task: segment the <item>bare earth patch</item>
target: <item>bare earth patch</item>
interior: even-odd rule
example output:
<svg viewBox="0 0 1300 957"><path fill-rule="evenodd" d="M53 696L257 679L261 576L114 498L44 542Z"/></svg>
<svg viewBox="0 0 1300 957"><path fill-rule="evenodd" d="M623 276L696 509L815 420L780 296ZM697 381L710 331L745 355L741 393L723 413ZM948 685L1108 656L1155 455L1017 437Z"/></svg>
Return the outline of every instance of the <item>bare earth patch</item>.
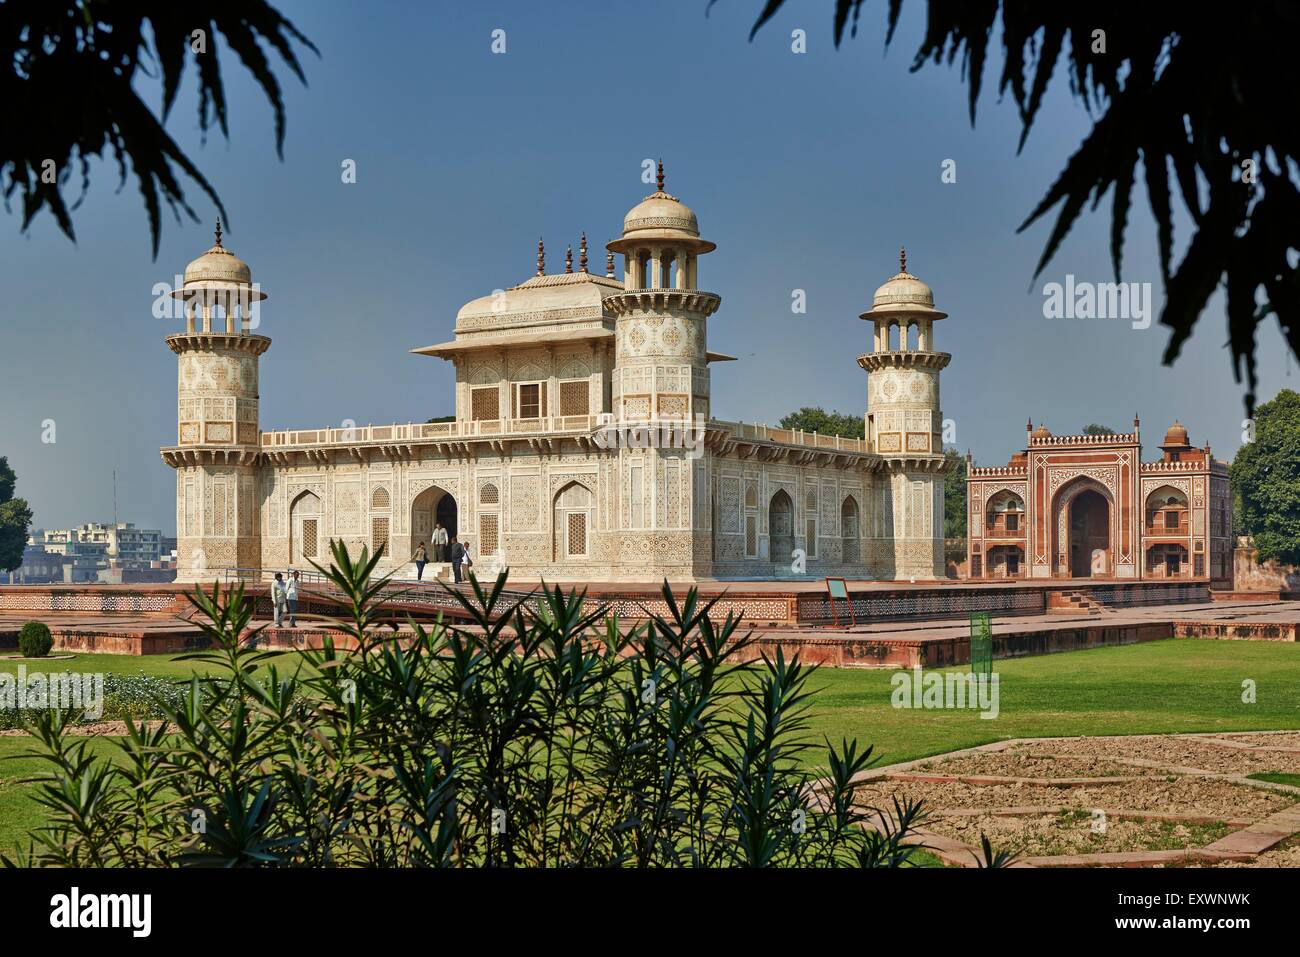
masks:
<svg viewBox="0 0 1300 957"><path fill-rule="evenodd" d="M1244 776L1263 771L1300 773L1300 753L1286 750L1300 745L1300 732L1279 733L1168 735L1026 740L927 759L870 773L856 792L860 805L880 810L892 808L892 799L923 800L930 814L923 824L924 837L938 843L936 853L950 862L969 866L984 834L996 848L1014 851L1032 864L1049 865L1045 859L1070 855L1069 865L1160 866L1164 865L1287 867L1300 866L1300 791L1261 787ZM953 775L969 780L925 781L911 776ZM1094 827L1094 813L1105 811L1104 828Z"/></svg>
<svg viewBox="0 0 1300 957"><path fill-rule="evenodd" d="M1157 773L1149 769L1134 767L1102 758L1089 756L1063 756L1035 753L1029 749L1017 749L1001 752L984 752L957 756L949 759L930 759L915 770L948 774L1012 776L1030 778L1080 778L1128 776Z"/></svg>
<svg viewBox="0 0 1300 957"><path fill-rule="evenodd" d="M1079 738L1051 742L1051 750L1056 754L1097 759L1121 759L1136 758L1173 767L1188 767L1211 772L1243 775L1267 771L1300 772L1300 752L1292 753L1281 751L1255 751L1212 743L1204 738L1217 737L1229 742L1244 743L1241 739L1223 735L1183 736L1130 736L1115 738ZM1287 747L1282 744L1272 744L1277 747Z"/></svg>
<svg viewBox="0 0 1300 957"><path fill-rule="evenodd" d="M877 808L891 807L890 797L924 799L930 809L997 809L1002 808L1060 806L1089 812L1095 808L1156 812L1171 812L1189 815L1252 821L1258 820L1295 802L1286 796L1218 780L1175 777L1171 780L1153 777L1148 780L1073 788L1059 788L1015 784L973 785L957 782L880 781L865 785L857 790L859 802Z"/></svg>
<svg viewBox="0 0 1300 957"><path fill-rule="evenodd" d="M69 736L123 736L127 734L126 722L119 720L69 725L65 733ZM24 729L5 729L0 731L0 736L11 737L23 737L30 736ZM156 727L159 722L155 721L136 722L138 726L142 724L147 727Z"/></svg>
<svg viewBox="0 0 1300 957"><path fill-rule="evenodd" d="M1255 747L1263 747L1300 750L1300 732L1229 732L1202 736L1215 738L1225 742Z"/></svg>
<svg viewBox="0 0 1300 957"><path fill-rule="evenodd" d="M1108 818L1103 833L1094 832L1091 813L1085 811L1067 811L1062 813L1024 816L935 817L926 822L927 830L979 846L981 833L986 834L995 846L1018 852L1025 856L1045 856L1177 849L1204 846L1226 835L1231 829L1226 825Z"/></svg>

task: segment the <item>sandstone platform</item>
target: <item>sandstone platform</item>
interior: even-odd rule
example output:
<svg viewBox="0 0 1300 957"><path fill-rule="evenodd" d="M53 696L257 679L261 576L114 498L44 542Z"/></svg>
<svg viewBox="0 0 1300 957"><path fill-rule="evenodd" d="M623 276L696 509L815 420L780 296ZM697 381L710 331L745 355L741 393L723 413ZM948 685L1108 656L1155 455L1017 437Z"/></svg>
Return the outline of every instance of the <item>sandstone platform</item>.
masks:
<svg viewBox="0 0 1300 957"><path fill-rule="evenodd" d="M712 582L695 585L702 599L716 600L715 613L736 615L758 638L750 653L798 652L804 661L836 667L943 667L969 662L969 616L977 611L991 614L994 657L1018 657L1179 637L1297 642L1300 638L1300 603L1273 595L1212 594L1205 582L1072 581L988 583L984 582L848 583L852 612L843 600L831 606L822 581ZM207 640L192 619L195 613L181 585L0 585L0 647L13 646L21 623L36 618L49 624L58 650L117 654L174 653L205 646ZM605 605L629 623L668 612L658 585L568 583L565 588L585 589L592 609ZM407 618L467 620L457 601L442 584L395 582L389 591L396 625ZM269 631L267 641L280 648L320 643L322 620L340 612L336 597L318 583L305 585L299 616L303 629ZM268 583L247 583L259 625L271 618ZM679 602L691 585L673 585Z"/></svg>

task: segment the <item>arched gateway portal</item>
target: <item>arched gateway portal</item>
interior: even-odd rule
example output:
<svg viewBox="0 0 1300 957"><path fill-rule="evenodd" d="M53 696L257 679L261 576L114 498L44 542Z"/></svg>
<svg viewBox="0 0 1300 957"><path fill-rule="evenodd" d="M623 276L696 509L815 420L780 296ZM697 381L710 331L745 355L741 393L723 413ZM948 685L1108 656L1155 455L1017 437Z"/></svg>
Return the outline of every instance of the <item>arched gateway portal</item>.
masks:
<svg viewBox="0 0 1300 957"><path fill-rule="evenodd" d="M1088 477L1080 477L1064 487L1055 500L1052 531L1057 575L1071 578L1113 577L1112 520L1114 510L1110 494L1104 486Z"/></svg>
<svg viewBox="0 0 1300 957"><path fill-rule="evenodd" d="M1099 492L1089 489L1074 497L1070 504L1069 521L1069 556L1071 577L1089 577L1104 576L1110 573L1109 551L1110 547L1110 519L1108 502Z"/></svg>
<svg viewBox="0 0 1300 957"><path fill-rule="evenodd" d="M432 553L432 532L437 522L447 529L449 538L458 534L457 521L458 513L457 504L453 496L435 485L423 491L415 499L412 505L411 527L412 549L422 541L429 545Z"/></svg>

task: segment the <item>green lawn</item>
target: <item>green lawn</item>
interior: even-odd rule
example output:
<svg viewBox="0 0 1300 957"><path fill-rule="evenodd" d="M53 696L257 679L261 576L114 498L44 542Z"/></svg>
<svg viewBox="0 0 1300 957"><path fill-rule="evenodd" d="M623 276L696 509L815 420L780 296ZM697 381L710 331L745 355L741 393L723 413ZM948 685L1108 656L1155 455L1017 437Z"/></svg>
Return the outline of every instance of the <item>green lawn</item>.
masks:
<svg viewBox="0 0 1300 957"><path fill-rule="evenodd" d="M172 655L150 655L79 654L67 659L52 658L40 662L29 660L18 661L10 658L0 658L0 672L16 673L19 664L25 665L28 673L39 671L47 673L58 673L68 671L129 675L143 673L165 677L185 678L190 676L198 663L190 661L175 660Z"/></svg>
<svg viewBox="0 0 1300 957"><path fill-rule="evenodd" d="M993 662L1000 677L1000 715L994 720L981 719L977 711L895 709L891 705L891 671L823 670L814 676L813 732L837 742L846 736L873 745L883 762L892 763L1013 737L1300 729L1300 646L1292 643L1195 640L1166 641ZM37 761L0 760L0 848L11 848L39 821L39 811L16 780L38 769ZM193 665L162 656L138 657L83 655L65 662L51 662L47 670L147 672L184 678ZM8 758L29 748L24 738L0 737L0 759ZM1247 678L1255 682L1257 703L1242 703L1242 684ZM95 746L112 750L111 741L99 740ZM14 669L14 662L0 662L0 668Z"/></svg>
<svg viewBox="0 0 1300 957"><path fill-rule="evenodd" d="M847 736L874 744L882 761L893 763L1008 738L1083 735L1300 729L1300 646L1294 643L1197 640L1171 640L993 662L1000 677L1000 715L994 720L981 719L977 711L910 710L890 707L891 671L822 670L813 679L819 689L815 699L817 732L836 742ZM1253 704L1242 703L1242 681L1253 679L1258 700Z"/></svg>

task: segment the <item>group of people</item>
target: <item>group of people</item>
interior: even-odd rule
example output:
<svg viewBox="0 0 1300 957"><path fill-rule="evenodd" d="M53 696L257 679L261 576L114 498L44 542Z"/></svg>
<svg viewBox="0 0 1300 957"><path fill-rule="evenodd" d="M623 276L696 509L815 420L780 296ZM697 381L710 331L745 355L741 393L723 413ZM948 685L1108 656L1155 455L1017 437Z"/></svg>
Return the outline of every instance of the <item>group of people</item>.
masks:
<svg viewBox="0 0 1300 957"><path fill-rule="evenodd" d="M296 615L298 604L298 597L300 582L300 574L297 570L290 572L290 578L286 581L281 571L275 573L271 591L274 614L274 626L280 628L287 610L289 620L289 627L296 628Z"/></svg>
<svg viewBox="0 0 1300 957"><path fill-rule="evenodd" d="M432 537L435 560L440 563L451 562L455 583L462 583L462 566L467 568L473 565L467 546L458 540L457 535L449 535L448 530L437 522ZM425 543L421 541L410 560L415 564L417 572L417 580L422 580L423 570L429 559L429 552Z"/></svg>
<svg viewBox="0 0 1300 957"><path fill-rule="evenodd" d="M274 627L279 628L287 616L289 628L295 628L300 584L300 573L295 570L290 572L287 581L281 572L275 572L271 592L274 615ZM473 566L467 547L439 523L435 528L432 538L434 548L435 560L439 562L451 562L455 583L463 582L463 569ZM423 570L428 561L428 548L421 540L412 558L417 570L417 580L422 580Z"/></svg>

